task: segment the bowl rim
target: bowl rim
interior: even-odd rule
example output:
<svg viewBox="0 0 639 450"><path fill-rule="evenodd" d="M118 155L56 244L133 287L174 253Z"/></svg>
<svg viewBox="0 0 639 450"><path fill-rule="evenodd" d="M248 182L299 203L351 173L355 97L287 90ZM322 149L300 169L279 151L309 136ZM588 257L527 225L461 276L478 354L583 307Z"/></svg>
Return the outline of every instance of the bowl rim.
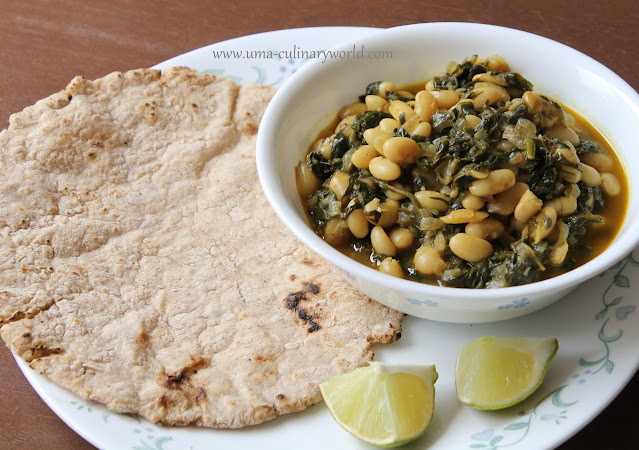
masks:
<svg viewBox="0 0 639 450"><path fill-rule="evenodd" d="M413 293L423 297L436 297L440 300L453 300L468 296L474 299L489 299L498 301L516 298L525 298L534 294L564 290L575 286L606 270L630 253L639 243L639 233L632 233L632 229L639 226L639 214L633 214L630 210L633 197L632 180L628 175L629 198L623 224L613 241L602 253L586 263L561 275L528 284L501 288L469 289L432 285L391 276L355 261L331 246L317 235L305 219L300 216L284 194L282 183L277 178L276 160L271 152L278 136L278 128L267 124L277 124L286 113L285 105L294 100L298 92L310 80L330 71L335 65L344 64L344 60L314 60L307 63L288 79L276 93L266 109L258 132L256 158L258 176L264 192L271 206L288 229L299 239L316 253L346 273L352 273L367 282L384 285L391 290ZM532 43L541 44L562 52L568 52L585 63L595 72L605 76L635 109L639 117L639 94L624 80L610 69L584 53L554 40L525 31L490 24L457 22L433 22L404 25L386 29L339 44L333 50L347 50L358 44L374 47L390 36L411 34L416 31L438 33L452 29L458 32L461 27L465 32L487 31L520 39L524 37ZM630 172L630 166L625 164L626 173Z"/></svg>

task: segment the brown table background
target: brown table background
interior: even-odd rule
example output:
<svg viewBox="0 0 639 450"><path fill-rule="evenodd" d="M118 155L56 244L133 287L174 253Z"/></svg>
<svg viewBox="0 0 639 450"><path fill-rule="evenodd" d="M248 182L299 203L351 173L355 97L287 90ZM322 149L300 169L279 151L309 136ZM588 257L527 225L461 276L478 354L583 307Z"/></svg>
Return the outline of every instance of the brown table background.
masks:
<svg viewBox="0 0 639 450"><path fill-rule="evenodd" d="M420 22L459 21L487 23L517 28L550 38L578 49L612 69L638 91L639 87L639 4L636 0L578 1L539 0L533 1L388 1L370 0L366 2L331 0L318 1L284 0L272 5L254 0L224 1L168 1L40 0L34 1L0 0L0 129L7 127L9 115L62 88L78 73L92 79L113 71L147 67L196 48L239 36L279 29L315 26L362 26L387 27ZM7 348L0 344L0 447L14 449L20 448L81 449L92 447L62 422L35 393L21 373ZM560 447L564 450L593 448L610 449L639 448L639 407L639 375L635 375L629 384L604 412L583 430Z"/></svg>

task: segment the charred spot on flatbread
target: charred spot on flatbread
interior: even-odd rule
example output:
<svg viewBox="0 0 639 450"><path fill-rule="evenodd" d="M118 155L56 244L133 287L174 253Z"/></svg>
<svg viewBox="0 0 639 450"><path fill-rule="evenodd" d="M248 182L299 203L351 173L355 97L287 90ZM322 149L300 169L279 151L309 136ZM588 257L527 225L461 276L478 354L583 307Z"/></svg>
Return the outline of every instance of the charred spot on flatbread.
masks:
<svg viewBox="0 0 639 450"><path fill-rule="evenodd" d="M31 359L43 358L48 356L62 353L64 351L60 348L53 348L47 347L42 344L31 348Z"/></svg>
<svg viewBox="0 0 639 450"><path fill-rule="evenodd" d="M190 358L190 364L173 373L164 373L160 375L159 380L161 386L172 390L181 388L183 384L189 382L190 377L197 372L197 370L210 364L210 358L191 355Z"/></svg>
<svg viewBox="0 0 639 450"><path fill-rule="evenodd" d="M197 393L193 399L192 403L198 405L205 402L207 398L207 392L205 388L201 387L197 389Z"/></svg>
<svg viewBox="0 0 639 450"><path fill-rule="evenodd" d="M290 293L285 300L285 307L290 310L293 310L302 324L309 325L307 329L308 333L312 333L321 329L322 327L319 322L321 316L320 315L319 311L312 312L313 305L304 303L300 306L300 302L305 302L312 301L314 295L320 294L320 287L316 284L312 282L302 282L303 289ZM320 305L315 305L316 307Z"/></svg>

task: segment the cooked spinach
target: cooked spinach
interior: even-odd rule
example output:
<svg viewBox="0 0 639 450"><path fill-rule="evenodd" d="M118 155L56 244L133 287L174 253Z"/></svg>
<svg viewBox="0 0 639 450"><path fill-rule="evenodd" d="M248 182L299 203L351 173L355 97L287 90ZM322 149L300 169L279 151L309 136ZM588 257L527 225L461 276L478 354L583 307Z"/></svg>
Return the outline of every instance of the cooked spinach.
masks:
<svg viewBox="0 0 639 450"><path fill-rule="evenodd" d="M382 112L374 111L368 111L361 115L356 116L353 123L351 127L359 137L359 142L363 141L363 137L361 135L362 132L369 128L374 128L378 126L380 121L385 118L393 118L390 114Z"/></svg>
<svg viewBox="0 0 639 450"><path fill-rule="evenodd" d="M472 84L472 80L475 75L487 72L487 68L484 66L479 64L475 64L476 57L471 57L460 64L456 63L451 63L448 71L444 75L433 77L433 82L435 89L449 89L466 88Z"/></svg>
<svg viewBox="0 0 639 450"><path fill-rule="evenodd" d="M595 142L588 140L582 140L579 145L575 147L578 155L580 156L587 153L602 153L600 146Z"/></svg>
<svg viewBox="0 0 639 450"><path fill-rule="evenodd" d="M533 93L533 85L519 73L490 71L485 63L474 56L461 63L451 63L445 73L432 79L433 89L453 91L459 100L455 105L438 108L427 121L431 131L422 135L414 132L415 121L408 110L391 114L386 107L383 111L366 111L351 118L350 124L323 140L319 149L308 153L305 162L321 182L321 187L304 200L309 215L317 232L322 235L327 222L337 218L345 223L352 212L361 209L372 226L380 223L394 204L396 217L393 225L409 230L415 238L410 248L396 256L408 278L418 281L435 281L446 286L470 288L494 288L525 284L539 280L550 266L558 262L550 256L560 243L567 242L570 249L584 250L583 238L591 224L604 221L598 213L604 206L605 195L601 187L588 185L569 176L583 171L578 156L603 150L597 142L583 138L575 145L545 134L552 127L574 127L574 122L555 101ZM539 201L544 203L569 195L576 199L576 208L559 215L556 222L562 225L563 238L532 239L530 230L536 226L552 230L556 221L544 215L538 222L534 216L526 223L516 224L513 215L493 214L491 208L485 208L503 227L501 234L491 239L493 254L475 262L464 260L452 251L448 244L452 237L465 231L465 224L447 221L445 215L464 209L464 197L474 183L503 168L512 169L519 183L524 183ZM363 146L371 147L374 142L365 142L364 131L379 128L383 119L396 120L384 139L409 138L417 142L418 156L408 164L403 164L399 175L391 181L378 178L367 168L355 165L354 155ZM416 269L413 259L414 250L425 245L436 248L447 264L440 277L425 275ZM350 250L376 266L384 259L367 238L351 239ZM480 81L499 94L496 99L477 103L473 100L480 90L473 90ZM402 102L414 109L416 100L393 90L385 93L387 102ZM366 96L379 94L380 81L367 84L360 101L364 102ZM348 185L337 189L330 183L337 172L348 176ZM430 192L432 206L424 207L418 198L420 190ZM575 266L575 258L570 254L558 263L567 270ZM494 201L492 193L483 199L488 204Z"/></svg>

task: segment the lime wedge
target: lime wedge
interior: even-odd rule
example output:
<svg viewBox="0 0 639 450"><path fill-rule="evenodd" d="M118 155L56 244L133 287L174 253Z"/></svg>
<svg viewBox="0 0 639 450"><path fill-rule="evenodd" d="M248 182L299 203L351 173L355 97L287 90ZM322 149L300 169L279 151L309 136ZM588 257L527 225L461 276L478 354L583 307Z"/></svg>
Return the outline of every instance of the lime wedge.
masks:
<svg viewBox="0 0 639 450"><path fill-rule="evenodd" d="M541 384L551 361L558 349L557 338L490 337L481 337L465 345L458 355L455 370L456 393L460 401L478 409L492 410L505 408L520 402L532 394Z"/></svg>
<svg viewBox="0 0 639 450"><path fill-rule="evenodd" d="M348 373L333 377L320 385L320 391L331 414L342 427L361 440L382 447L394 447L413 441L422 435L430 423L433 414L435 389L434 384L438 377L435 366L389 365L379 362L370 362L369 366L356 369Z"/></svg>

